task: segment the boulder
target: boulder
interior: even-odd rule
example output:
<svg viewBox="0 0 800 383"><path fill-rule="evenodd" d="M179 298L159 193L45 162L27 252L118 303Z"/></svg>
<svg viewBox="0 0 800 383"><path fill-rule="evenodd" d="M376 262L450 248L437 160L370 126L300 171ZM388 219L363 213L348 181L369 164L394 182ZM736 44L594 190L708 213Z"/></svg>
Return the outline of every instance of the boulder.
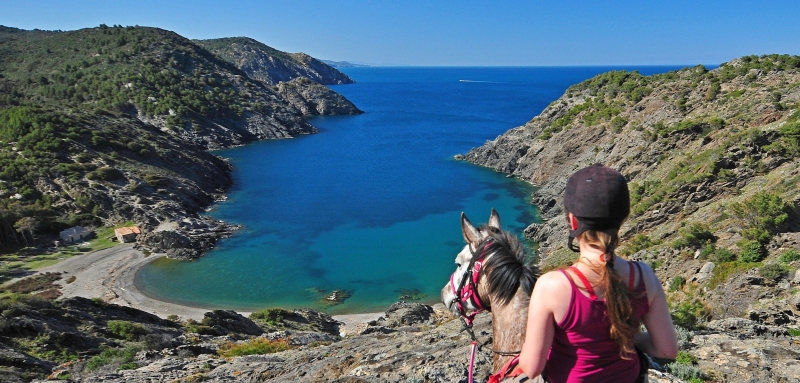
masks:
<svg viewBox="0 0 800 383"><path fill-rule="evenodd" d="M237 334L260 335L265 332L251 320L231 310L213 310L215 311L205 313L202 323L210 327L211 331L207 334L220 336L232 333Z"/></svg>

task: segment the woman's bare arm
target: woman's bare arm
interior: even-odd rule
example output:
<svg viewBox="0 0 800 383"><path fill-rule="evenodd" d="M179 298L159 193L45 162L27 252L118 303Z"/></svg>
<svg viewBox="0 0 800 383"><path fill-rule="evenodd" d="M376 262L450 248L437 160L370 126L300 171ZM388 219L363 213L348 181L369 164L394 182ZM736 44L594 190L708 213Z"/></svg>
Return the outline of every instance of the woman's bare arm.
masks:
<svg viewBox="0 0 800 383"><path fill-rule="evenodd" d="M553 302L559 302L556 296L564 291L562 280L564 277L558 273L550 272L541 276L538 280L531 295L531 301L529 307L525 341L522 347L519 365L528 377L535 377L541 374L545 367L547 358L553 339L555 328L555 324L553 308Z"/></svg>
<svg viewBox="0 0 800 383"><path fill-rule="evenodd" d="M677 337L668 306L665 293L661 284L654 272L647 265L642 265L643 276L647 287L647 291L650 307L648 312L643 319L647 332L637 334L635 338L635 345L640 349L649 355L660 358L669 359L674 359L677 354Z"/></svg>

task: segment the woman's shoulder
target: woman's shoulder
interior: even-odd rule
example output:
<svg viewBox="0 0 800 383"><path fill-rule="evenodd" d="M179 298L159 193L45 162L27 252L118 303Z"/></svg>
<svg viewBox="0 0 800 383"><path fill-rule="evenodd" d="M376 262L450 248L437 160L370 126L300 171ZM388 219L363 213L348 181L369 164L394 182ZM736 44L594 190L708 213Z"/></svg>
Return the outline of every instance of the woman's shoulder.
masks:
<svg viewBox="0 0 800 383"><path fill-rule="evenodd" d="M652 292L663 291L662 283L658 277L655 272L647 263L642 262L638 262L628 261L638 265L641 272L641 277L645 283L647 289L648 295L652 296Z"/></svg>
<svg viewBox="0 0 800 383"><path fill-rule="evenodd" d="M543 274L538 278L535 286L548 289L558 289L563 288L564 285L568 285L569 282L561 269L549 271Z"/></svg>

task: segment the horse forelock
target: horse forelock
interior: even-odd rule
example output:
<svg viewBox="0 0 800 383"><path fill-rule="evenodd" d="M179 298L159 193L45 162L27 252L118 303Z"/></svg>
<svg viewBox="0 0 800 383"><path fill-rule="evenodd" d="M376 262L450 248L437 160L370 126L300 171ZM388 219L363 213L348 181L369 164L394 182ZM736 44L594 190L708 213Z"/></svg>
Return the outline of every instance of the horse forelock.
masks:
<svg viewBox="0 0 800 383"><path fill-rule="evenodd" d="M484 268L484 275L487 279L488 285L488 292L493 305L504 305L510 302L521 287L526 297L529 297L539 273L538 267L531 264L531 260L527 258L523 244L517 237L502 230L494 229L487 231L492 241L486 242L486 246L483 250L487 258Z"/></svg>

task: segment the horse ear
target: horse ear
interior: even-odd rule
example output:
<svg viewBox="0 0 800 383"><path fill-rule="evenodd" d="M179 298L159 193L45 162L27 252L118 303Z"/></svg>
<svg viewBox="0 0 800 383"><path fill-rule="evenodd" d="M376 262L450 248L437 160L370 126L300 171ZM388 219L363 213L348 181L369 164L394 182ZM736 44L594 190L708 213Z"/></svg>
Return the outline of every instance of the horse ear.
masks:
<svg viewBox="0 0 800 383"><path fill-rule="evenodd" d="M461 221L462 233L465 240L469 243L474 244L480 242L480 234L478 230L474 227L464 213L462 211L461 216Z"/></svg>
<svg viewBox="0 0 800 383"><path fill-rule="evenodd" d="M497 229L501 228L500 218L498 213L497 212L494 208L492 208L490 216L488 223L488 226L493 227Z"/></svg>

